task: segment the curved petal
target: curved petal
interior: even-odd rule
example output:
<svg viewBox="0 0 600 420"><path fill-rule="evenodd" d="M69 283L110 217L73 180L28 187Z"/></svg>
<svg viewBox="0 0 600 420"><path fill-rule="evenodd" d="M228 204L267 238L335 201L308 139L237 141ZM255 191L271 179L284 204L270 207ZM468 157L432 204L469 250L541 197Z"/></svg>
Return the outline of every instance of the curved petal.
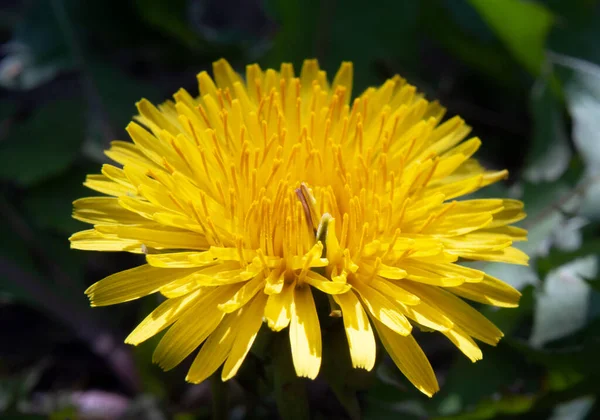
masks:
<svg viewBox="0 0 600 420"><path fill-rule="evenodd" d="M291 308L294 296L295 282L292 283L284 284L281 292L276 294L269 295L265 309L264 314L269 327L274 331L280 331L288 326L291 320Z"/></svg>
<svg viewBox="0 0 600 420"><path fill-rule="evenodd" d="M503 334L495 325L470 305L446 290L439 288L414 283L406 286L410 292L417 294L423 300L433 306L443 308L444 314L469 335L479 340L491 345L496 345Z"/></svg>
<svg viewBox="0 0 600 420"><path fill-rule="evenodd" d="M518 306L521 294L518 290L506 283L498 279L486 274L481 282L477 283L465 283L460 286L448 288L448 290L456 295L478 302L495 306L513 308Z"/></svg>
<svg viewBox="0 0 600 420"><path fill-rule="evenodd" d="M380 340L396 365L413 385L422 392L430 397L439 390L439 386L432 368L427 358L418 344L412 335L404 336L399 335L374 318L372 318L373 323L378 333Z"/></svg>
<svg viewBox="0 0 600 420"><path fill-rule="evenodd" d="M153 361L158 363L165 370L172 369L180 363L210 335L218 326L225 314L217 309L217 305L227 300L240 288L234 285L215 288L197 300L195 304L187 309L161 339L153 354Z"/></svg>
<svg viewBox="0 0 600 420"><path fill-rule="evenodd" d="M322 347L320 326L310 286L306 286L308 285L294 288L294 296L291 307L290 338L293 362L297 375L301 377L307 377L311 379L315 379L320 369Z"/></svg>
<svg viewBox="0 0 600 420"><path fill-rule="evenodd" d="M230 353L224 365L222 373L222 380L225 381L232 378L235 375L242 364L254 341L263 322L263 314L268 296L263 293L259 293L254 298L250 304L244 307L237 335L234 342Z"/></svg>
<svg viewBox="0 0 600 420"><path fill-rule="evenodd" d="M397 333L405 336L410 334L412 330L412 325L400 311L398 305L376 290L358 280L353 283L354 290L358 292L370 314L384 324Z"/></svg>
<svg viewBox="0 0 600 420"><path fill-rule="evenodd" d="M151 294L159 290L163 286L179 278L185 277L195 271L194 269L165 269L152 267L148 265L144 265L114 274L90 286L85 292L90 299L92 306L103 306L126 302Z"/></svg>
<svg viewBox="0 0 600 420"><path fill-rule="evenodd" d="M353 367L366 369L369 372L374 366L376 358L376 345L374 335L366 313L363 308L359 300L352 291L347 293L333 296L334 300L340 307L342 311L344 326L348 342Z"/></svg>
<svg viewBox="0 0 600 420"><path fill-rule="evenodd" d="M306 283L327 294L333 295L338 294L345 293L349 291L351 287L349 284L339 282L335 282L328 279L313 271L308 271L304 279Z"/></svg>
<svg viewBox="0 0 600 420"><path fill-rule="evenodd" d="M152 312L133 330L125 340L127 344L137 345L155 335L175 322L183 311L191 305L200 295L200 290L187 295L172 299L167 299Z"/></svg>
<svg viewBox="0 0 600 420"><path fill-rule="evenodd" d="M245 283L228 301L223 303L218 306L220 310L226 313L231 313L241 308L249 302L260 290L264 288L265 281L263 273L259 273L255 278Z"/></svg>
<svg viewBox="0 0 600 420"><path fill-rule="evenodd" d="M473 362L475 362L483 358L482 352L478 346L472 338L461 329L458 327L454 327L453 329L443 332L446 337L459 349Z"/></svg>
<svg viewBox="0 0 600 420"><path fill-rule="evenodd" d="M191 366L186 377L187 381L198 384L202 382L214 373L226 360L230 352L239 329L240 312L226 315L219 325L202 346L199 352Z"/></svg>

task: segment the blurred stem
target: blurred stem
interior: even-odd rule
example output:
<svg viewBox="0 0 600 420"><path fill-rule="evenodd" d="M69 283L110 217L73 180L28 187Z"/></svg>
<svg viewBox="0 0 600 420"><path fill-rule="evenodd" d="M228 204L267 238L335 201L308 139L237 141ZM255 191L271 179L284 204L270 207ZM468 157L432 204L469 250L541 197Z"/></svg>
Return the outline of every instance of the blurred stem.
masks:
<svg viewBox="0 0 600 420"><path fill-rule="evenodd" d="M211 376L210 380L211 384L212 400L212 420L224 420L228 418L228 384L222 381L221 376L219 371Z"/></svg>

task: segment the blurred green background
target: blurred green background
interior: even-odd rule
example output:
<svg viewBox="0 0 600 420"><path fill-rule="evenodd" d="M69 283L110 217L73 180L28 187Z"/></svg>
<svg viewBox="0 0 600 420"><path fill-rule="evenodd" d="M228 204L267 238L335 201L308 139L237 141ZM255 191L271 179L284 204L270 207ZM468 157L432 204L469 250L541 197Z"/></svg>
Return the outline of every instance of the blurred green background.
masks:
<svg viewBox="0 0 600 420"><path fill-rule="evenodd" d="M600 280L597 261L600 246L600 6L596 0L405 0L401 1L317 0L2 0L0 11L0 418L129 418L133 419L276 418L278 404L288 405L281 413L288 418L311 418L494 419L600 419ZM481 308L507 335L497 348L483 345L484 359L474 365L438 335L421 333L418 338L437 372L441 390L432 400L419 394L384 356L372 375L347 370L345 345L329 351L332 356L318 381L289 383L266 369L259 351L249 356L238 376L224 386L184 383L186 365L166 373L150 363L154 342L134 348L121 344L125 336L157 303L156 297L108 308L90 308L83 292L88 285L115 271L138 265L140 260L130 255L70 251L67 237L84 226L70 217L72 200L90 194L81 186L86 173L96 173L107 160L102 152L112 139L127 139L123 128L135 112L134 103L142 97L161 102L181 87L197 93L195 75L223 56L241 71L250 61L278 67L285 60L298 66L305 57L317 57L330 76L342 60L354 60L356 92L398 73L448 107L448 115L461 114L484 141L479 157L486 166L511 170L509 181L478 193L484 196L510 196L524 200L529 216L522 225L530 230L530 241L523 246L532 258L529 268L487 263L484 269L523 290L519 309ZM227 399L227 411L212 409L212 394Z"/></svg>

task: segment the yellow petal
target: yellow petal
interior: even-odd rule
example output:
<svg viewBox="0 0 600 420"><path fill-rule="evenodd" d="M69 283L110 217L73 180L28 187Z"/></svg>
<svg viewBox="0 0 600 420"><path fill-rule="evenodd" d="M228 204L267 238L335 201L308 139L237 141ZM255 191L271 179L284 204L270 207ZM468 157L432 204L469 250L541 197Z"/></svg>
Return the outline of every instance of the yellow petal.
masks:
<svg viewBox="0 0 600 420"><path fill-rule="evenodd" d="M110 149L104 152L108 157L122 165L133 163L155 169L159 169L162 168L150 160L144 155L134 143L122 141L112 141Z"/></svg>
<svg viewBox="0 0 600 420"><path fill-rule="evenodd" d="M381 264L378 269L377 272L378 275L384 278L389 279L397 280L405 278L407 274L406 271L398 267L394 267L385 265L386 264Z"/></svg>
<svg viewBox="0 0 600 420"><path fill-rule="evenodd" d="M426 263L420 260L416 261L410 260L405 264L410 274L409 279L415 279L420 276L435 278L442 277L449 279L459 279L461 284L464 282L469 282L473 283L480 282L483 278L485 272L471 268L452 263ZM424 281L424 283L443 286L455 286L458 284L448 284L452 281L450 281L445 284L440 280L440 284L431 283Z"/></svg>
<svg viewBox="0 0 600 420"><path fill-rule="evenodd" d="M230 352L240 326L240 318L239 313L227 314L219 325L202 346L198 354L194 360L186 377L186 381L197 384L202 382L214 373L226 360Z"/></svg>
<svg viewBox="0 0 600 420"><path fill-rule="evenodd" d="M169 268L186 268L201 267L215 262L214 258L210 252L178 252L176 253L150 254L145 257L148 264L154 267Z"/></svg>
<svg viewBox="0 0 600 420"><path fill-rule="evenodd" d="M167 228L163 226L159 225L140 227L136 226L114 225L109 226L97 226L96 228L99 232L107 234L112 234L124 239L130 239L139 241L149 246L160 248L206 250L209 245L205 237L199 234L183 230Z"/></svg>
<svg viewBox="0 0 600 420"><path fill-rule="evenodd" d="M443 314L441 309L437 309L422 301L418 304L413 306L404 305L400 304L404 310L404 314L421 325L437 331L446 331L454 327L453 322Z"/></svg>
<svg viewBox="0 0 600 420"><path fill-rule="evenodd" d="M313 246L309 252L302 256L294 256L292 259L292 263L291 270L297 270L302 269L309 263L308 267L324 267L328 265L328 260L325 258L321 258L323 247L322 243L319 241Z"/></svg>
<svg viewBox="0 0 600 420"><path fill-rule="evenodd" d="M295 282L284 284L280 293L275 294L271 294L268 298L264 313L266 319L269 327L274 331L280 331L289 325L291 318L291 306L293 301L295 285Z"/></svg>
<svg viewBox="0 0 600 420"><path fill-rule="evenodd" d="M486 228L482 230L478 231L478 233L483 233L500 234L505 235L509 237L514 241L523 241L527 240L527 230L525 229L514 226L498 226L500 227L490 228L491 229Z"/></svg>
<svg viewBox="0 0 600 420"><path fill-rule="evenodd" d="M316 59L306 59L303 63L301 70L300 78L302 93L302 95L306 95L312 91L312 82L317 79L319 70L320 70L318 62Z"/></svg>
<svg viewBox="0 0 600 420"><path fill-rule="evenodd" d="M506 283L498 279L486 274L481 282L477 283L466 283L460 286L449 288L449 291L459 296L478 302L495 306L513 308L518 307L521 294L518 290Z"/></svg>
<svg viewBox="0 0 600 420"><path fill-rule="evenodd" d="M353 80L353 64L350 62L343 62L340 67L335 76L333 80L332 91L335 92L338 86L345 88L345 92L343 99L344 103L348 104L350 102L352 90Z"/></svg>
<svg viewBox="0 0 600 420"><path fill-rule="evenodd" d="M205 71L201 71L197 76L198 86L201 98L206 95L211 95L216 97L217 88L209 74Z"/></svg>
<svg viewBox="0 0 600 420"><path fill-rule="evenodd" d="M289 331L293 362L297 376L315 379L318 374L321 363L321 355L322 347L320 326L310 286L304 286L294 288L294 296L291 307L291 319Z"/></svg>
<svg viewBox="0 0 600 420"><path fill-rule="evenodd" d="M345 293L349 291L351 287L349 284L344 283L334 282L321 275L317 273L312 271L308 271L304 280L307 283L325 293L333 295L338 294Z"/></svg>
<svg viewBox="0 0 600 420"><path fill-rule="evenodd" d="M74 233L69 239L72 249L102 251L126 251L136 253L142 253L142 244L140 241L120 238L115 235L103 234L94 229L91 229Z"/></svg>
<svg viewBox="0 0 600 420"><path fill-rule="evenodd" d="M233 84L237 82L242 83L243 81L237 73L233 69L229 63L225 59L221 59L213 63L213 70L214 78L218 87L222 89L228 88L233 91Z"/></svg>
<svg viewBox="0 0 600 420"><path fill-rule="evenodd" d="M514 223L518 222L526 217L526 213L523 211L524 205L521 201L517 200L509 199L503 199L503 207L502 211L494 214L494 219L487 228L493 228L503 226Z"/></svg>
<svg viewBox="0 0 600 420"><path fill-rule="evenodd" d="M328 222L327 231L325 240L326 248L327 253L326 254L327 260L332 264L336 264L342 259L343 251L340 245L335 231L336 227L336 222L334 218L330 218Z"/></svg>
<svg viewBox="0 0 600 420"><path fill-rule="evenodd" d="M109 164L104 164L102 167L102 174L109 178L113 181L122 185L126 187L132 191L132 193L136 191L135 186L131 184L130 180L127 177L123 169L114 166Z"/></svg>
<svg viewBox="0 0 600 420"><path fill-rule="evenodd" d="M359 281L354 281L353 286L354 290L357 290L365 305L371 315L397 333L403 335L410 335L412 328L410 323L400 311L396 303L390 300L379 292L367 285Z"/></svg>
<svg viewBox="0 0 600 420"><path fill-rule="evenodd" d="M513 247L509 247L498 251L484 251L478 252L476 251L472 252L448 250L447 252L454 254L467 259L474 260L501 262L523 265L528 265L529 256L519 249Z"/></svg>
<svg viewBox="0 0 600 420"><path fill-rule="evenodd" d="M512 240L510 236L487 233L482 233L481 231L477 231L465 235L448 238L443 238L442 242L446 248L456 251L474 252L481 251L499 251L512 245Z"/></svg>
<svg viewBox="0 0 600 420"><path fill-rule="evenodd" d="M215 330L223 318L225 314L217 309L217 305L229 299L237 290L240 286L222 286L214 289L199 297L193 305L189 306L162 338L155 350L153 356L153 361L157 363L165 370L170 370L179 364Z"/></svg>
<svg viewBox="0 0 600 420"><path fill-rule="evenodd" d="M439 386L432 368L427 358L418 344L412 335L404 336L398 335L376 319L372 318L373 322L381 341L391 358L401 371L414 386L422 392L430 397L439 390Z"/></svg>
<svg viewBox="0 0 600 420"><path fill-rule="evenodd" d="M266 280L265 289L265 293L269 295L281 293L284 285L285 275L285 270L272 270Z"/></svg>
<svg viewBox="0 0 600 420"><path fill-rule="evenodd" d="M136 213L142 217L146 219L152 220L155 213L160 211L163 209L149 202L135 197L127 196L121 196L118 198L120 206L132 212Z"/></svg>
<svg viewBox="0 0 600 420"><path fill-rule="evenodd" d="M446 272L432 271L429 268L426 264L412 264L412 262L404 264L408 274L407 279L412 281L431 285L444 287L457 286L463 284L465 281L465 277L447 276ZM405 284L410 283L408 280L401 283L404 287Z"/></svg>
<svg viewBox="0 0 600 420"><path fill-rule="evenodd" d="M130 194L136 194L135 189L129 188L122 185L113 181L109 178L104 175L88 175L83 185L93 190L109 195L114 196L118 196Z"/></svg>
<svg viewBox="0 0 600 420"><path fill-rule="evenodd" d="M213 265L209 267L199 269L192 277L196 283L202 286L218 286L231 284L245 282L255 277L261 270L252 270L252 266L249 266L245 269L240 268L239 262L226 262Z"/></svg>
<svg viewBox="0 0 600 420"><path fill-rule="evenodd" d="M342 311L344 326L348 342L353 367L366 369L369 372L374 366L376 358L376 345L374 336L367 315L358 299L353 292L333 296L334 300L340 307Z"/></svg>
<svg viewBox="0 0 600 420"><path fill-rule="evenodd" d="M77 200L73 203L74 207L73 217L78 220L88 223L95 224L138 224L147 222L147 220L132 212L120 206L118 199L114 197L90 197Z"/></svg>
<svg viewBox="0 0 600 420"><path fill-rule="evenodd" d="M159 291L162 295L168 298L175 298L186 295L192 292L201 288L202 286L196 282L192 274L182 278L175 280L160 288Z"/></svg>
<svg viewBox="0 0 600 420"><path fill-rule="evenodd" d="M240 254L237 248L230 248L211 246L209 250L212 255L216 258L221 260L240 261ZM243 261L250 261L257 256L256 251L252 250L243 249L242 251Z"/></svg>
<svg viewBox="0 0 600 420"><path fill-rule="evenodd" d="M198 298L200 291L196 291L185 296L173 299L167 299L145 318L129 335L124 341L128 344L137 345L158 333L176 321L179 315L191 304Z"/></svg>
<svg viewBox="0 0 600 420"><path fill-rule="evenodd" d="M231 313L243 307L248 302L260 291L264 288L265 281L264 276L261 272L259 275L244 284L231 299L218 306L218 309L226 313Z"/></svg>
<svg viewBox="0 0 600 420"><path fill-rule="evenodd" d="M459 349L473 362L475 362L483 358L482 352L478 346L472 338L461 329L455 326L453 329L443 332L446 337L450 339L455 346Z"/></svg>
<svg viewBox="0 0 600 420"><path fill-rule="evenodd" d="M414 283L405 286L408 290L417 295L424 301L435 307L443 308L444 314L469 335L479 340L491 345L496 345L503 334L494 324L471 306L449 292L440 288Z"/></svg>
<svg viewBox="0 0 600 420"><path fill-rule="evenodd" d="M144 121L147 125L149 123L151 129L156 132L160 129L164 129L173 134L177 134L179 131L162 112L146 99L143 99L136 103L138 111L143 118L144 116ZM142 146L138 145L146 155L147 151L160 146L159 142L155 141L154 144L146 145ZM165 156L164 152L160 155ZM148 148L146 150L144 146Z"/></svg>
<svg viewBox="0 0 600 420"><path fill-rule="evenodd" d="M263 293L259 293L254 298L250 304L245 307L241 315L241 319L237 335L230 353L223 367L222 376L222 380L225 381L233 377L237 372L243 362L255 339L262 324L263 314L268 296Z"/></svg>
<svg viewBox="0 0 600 420"><path fill-rule="evenodd" d="M370 282L370 286L376 289L384 295L395 300L397 302L402 303L408 305L417 305L421 300L416 296L403 289L400 282L392 282L388 280L381 278L376 277Z"/></svg>
<svg viewBox="0 0 600 420"><path fill-rule="evenodd" d="M148 265L144 265L124 271L112 275L90 286L85 292L90 299L92 306L102 306L125 302L139 298L148 295L157 291L166 284L178 278L183 278L195 270L187 269L165 269L152 267Z"/></svg>

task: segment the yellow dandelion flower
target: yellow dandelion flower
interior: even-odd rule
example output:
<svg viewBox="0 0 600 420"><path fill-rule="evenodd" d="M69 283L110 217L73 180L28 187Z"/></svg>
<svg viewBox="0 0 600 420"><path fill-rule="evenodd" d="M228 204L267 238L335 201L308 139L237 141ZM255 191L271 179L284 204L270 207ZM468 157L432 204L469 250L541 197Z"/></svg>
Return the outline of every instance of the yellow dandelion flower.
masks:
<svg viewBox="0 0 600 420"><path fill-rule="evenodd" d="M126 128L133 142L114 141L106 154L121 166L104 165L100 175L89 175L84 185L107 196L85 198L75 201L74 217L95 226L70 237L73 249L144 253L147 264L109 276L86 290L93 306L115 305L158 292L166 298L125 340L134 346L168 328L154 351L154 360L164 369L172 369L200 346L186 379L198 384L222 366L222 380L231 379L240 368L263 322L274 331L288 330L296 375L315 379L321 366L321 331L315 303L316 294L325 294L342 319L353 367L371 370L375 363L376 344L374 331L397 366L418 389L430 396L439 389L433 370L411 333L414 324L441 332L474 362L483 356L474 339L495 346L503 333L461 298L503 307L517 307L520 292L486 273L460 264L461 259L527 264L527 256L510 245L526 238L526 231L509 225L523 218L522 203L508 199L456 199L506 177L507 171L485 171L472 156L481 144L477 137L464 141L471 129L457 116L441 122L445 110L436 102L428 102L416 89L397 76L351 100L353 64L343 63L331 83L315 60L305 60L298 78L290 64L264 71L256 64L247 66L245 80L224 60L214 63L214 81L205 71L198 75L200 96L194 97L181 88L172 100L156 107L145 99L136 104L140 115Z"/></svg>

